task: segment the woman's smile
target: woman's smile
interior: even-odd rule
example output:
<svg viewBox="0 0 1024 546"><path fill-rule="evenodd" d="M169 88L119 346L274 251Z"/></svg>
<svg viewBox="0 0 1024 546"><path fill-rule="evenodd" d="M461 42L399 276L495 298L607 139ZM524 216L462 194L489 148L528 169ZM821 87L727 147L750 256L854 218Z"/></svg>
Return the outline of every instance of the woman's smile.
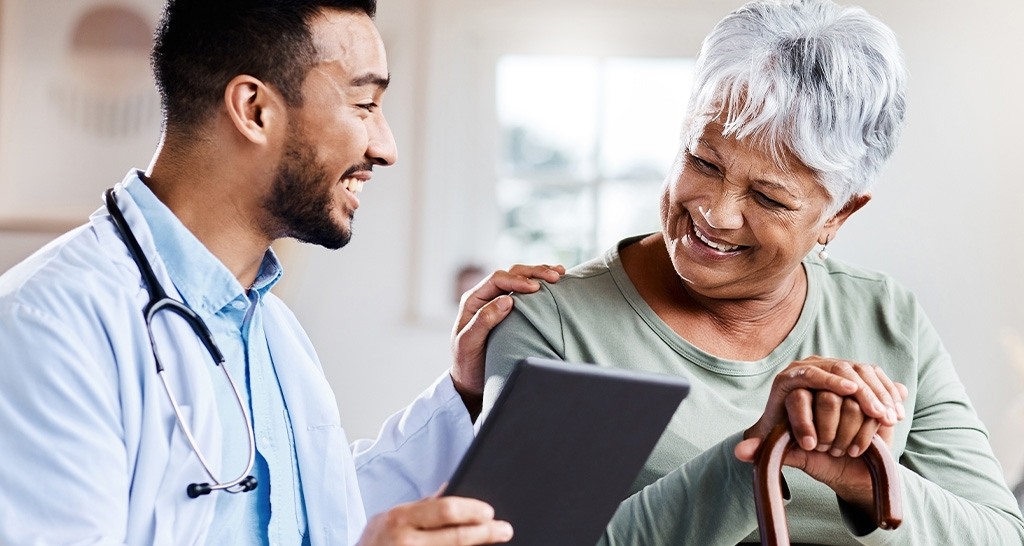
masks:
<svg viewBox="0 0 1024 546"><path fill-rule="evenodd" d="M708 247L722 254L736 253L746 247L738 245L735 245L720 241L717 241L710 236L704 233L692 220L692 215L691 220L692 231L698 240Z"/></svg>

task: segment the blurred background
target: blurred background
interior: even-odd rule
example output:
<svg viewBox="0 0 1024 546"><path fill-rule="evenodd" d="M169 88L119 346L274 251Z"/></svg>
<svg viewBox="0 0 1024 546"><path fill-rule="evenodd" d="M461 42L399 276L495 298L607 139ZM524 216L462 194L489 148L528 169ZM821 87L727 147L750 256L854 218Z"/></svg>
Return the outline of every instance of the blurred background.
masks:
<svg viewBox="0 0 1024 546"><path fill-rule="evenodd" d="M350 438L375 436L377 426L449 366L448 343L459 292L489 270L519 262L558 262L571 266L596 255L624 236L657 230L657 192L673 156L695 56L705 33L740 2L723 0L380 0L377 22L388 49L392 81L384 106L399 146L399 164L380 171L362 193L353 242L338 253L288 242L278 245L287 273L276 291L296 312L317 347ZM909 123L901 145L875 189L874 201L848 223L828 249L835 258L888 272L915 291L938 329L985 424L1011 485L1024 476L1024 257L1019 236L1024 233L1024 177L1021 173L1024 73L1017 58L1024 49L1024 2L1013 0L958 2L864 0L861 4L898 33L910 71ZM147 166L159 135L159 108L146 59L161 6L159 0L0 0L0 272L98 209L102 190L121 180L129 168Z"/></svg>

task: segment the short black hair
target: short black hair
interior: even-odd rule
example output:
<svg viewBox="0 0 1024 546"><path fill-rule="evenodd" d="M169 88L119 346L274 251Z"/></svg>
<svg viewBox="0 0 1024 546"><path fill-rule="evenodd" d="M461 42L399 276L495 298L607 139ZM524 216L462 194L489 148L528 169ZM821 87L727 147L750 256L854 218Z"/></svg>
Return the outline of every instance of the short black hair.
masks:
<svg viewBox="0 0 1024 546"><path fill-rule="evenodd" d="M250 75L276 88L290 107L302 104L301 86L307 72L318 59L308 22L325 8L362 12L373 18L376 12L376 0L168 0L155 35L151 61L163 111L165 127L189 130L201 125L223 97L226 84L240 73Z"/></svg>

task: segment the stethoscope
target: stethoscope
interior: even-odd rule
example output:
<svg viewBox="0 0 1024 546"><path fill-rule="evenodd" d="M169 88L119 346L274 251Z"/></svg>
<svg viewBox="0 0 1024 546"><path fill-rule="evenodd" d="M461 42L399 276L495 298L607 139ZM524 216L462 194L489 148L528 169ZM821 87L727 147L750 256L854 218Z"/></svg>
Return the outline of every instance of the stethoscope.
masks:
<svg viewBox="0 0 1024 546"><path fill-rule="evenodd" d="M257 481L251 474L254 464L256 450L254 434L244 402L236 385L224 364L224 358L204 321L184 303L168 296L157 279L138 242L118 206L114 194L114 187L105 192L106 206L116 227L141 273L149 293L149 300L143 310L157 372L169 399L178 423L192 449L213 483L190 483L185 491L190 499L219 490L235 493L247 492L257 488ZM151 324L154 316L164 310L177 315L189 325L209 352L215 364L222 370L230 385L246 424L249 452L246 468L237 478L228 482L221 482L214 475L182 414L178 403L164 375L164 368L160 361Z"/></svg>

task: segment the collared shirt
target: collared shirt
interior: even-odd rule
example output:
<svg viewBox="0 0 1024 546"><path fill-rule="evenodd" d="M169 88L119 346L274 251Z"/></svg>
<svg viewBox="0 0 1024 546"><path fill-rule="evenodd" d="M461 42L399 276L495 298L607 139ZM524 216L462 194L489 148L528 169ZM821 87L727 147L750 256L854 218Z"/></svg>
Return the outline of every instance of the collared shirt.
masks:
<svg viewBox="0 0 1024 546"><path fill-rule="evenodd" d="M151 229L155 246L167 265L168 274L183 299L206 323L225 358L225 365L235 382L250 417L251 423L244 422L235 394L220 369L201 362L213 376L218 408L225 434L222 469L217 478L222 481L233 479L244 471L249 456L248 427L253 426L257 450L253 472L259 485L254 491L240 494L217 493L216 519L219 523L209 537L208 544L300 544L306 532L306 518L291 432L291 423L268 347L263 325L262 300L281 277L282 269L273 251L268 249L254 283L247 292L235 277L178 219L143 183L132 183L125 187L138 205Z"/></svg>
<svg viewBox="0 0 1024 546"><path fill-rule="evenodd" d="M186 496L187 484L208 479L176 420L161 378L166 379L196 440L218 478L229 479L247 455L247 444L236 445L227 435L244 433L235 409L226 413L217 406L234 395L224 393L224 374L181 372L213 367L208 353L186 323L160 312L148 327L143 310L150 299L139 271L105 207L95 212L86 224L58 238L0 276L0 437L5 463L0 465L0 544L63 545L89 540L101 544L202 544L220 530L239 530L239 524L217 514L220 497L245 498L220 492L194 498ZM296 457L302 497L295 505L304 509L310 545L356 545L369 515L431 494L448 479L472 438L472 424L447 371L407 407L386 421L376 441L357 441L350 451L335 398L313 347L296 317L276 295L257 289L260 296L249 329L262 330L293 433L287 440ZM167 269L176 265L157 251L153 230L166 231L166 225L150 225L132 194L142 175L133 169L116 188L117 204L160 283L172 298L180 295ZM166 374L155 374L150 332L155 334ZM232 302L233 297L209 302L204 317ZM186 268L207 276L210 269L189 263ZM247 348L263 346L249 334ZM271 492L277 478L270 462ZM202 277L199 285L215 281Z"/></svg>

